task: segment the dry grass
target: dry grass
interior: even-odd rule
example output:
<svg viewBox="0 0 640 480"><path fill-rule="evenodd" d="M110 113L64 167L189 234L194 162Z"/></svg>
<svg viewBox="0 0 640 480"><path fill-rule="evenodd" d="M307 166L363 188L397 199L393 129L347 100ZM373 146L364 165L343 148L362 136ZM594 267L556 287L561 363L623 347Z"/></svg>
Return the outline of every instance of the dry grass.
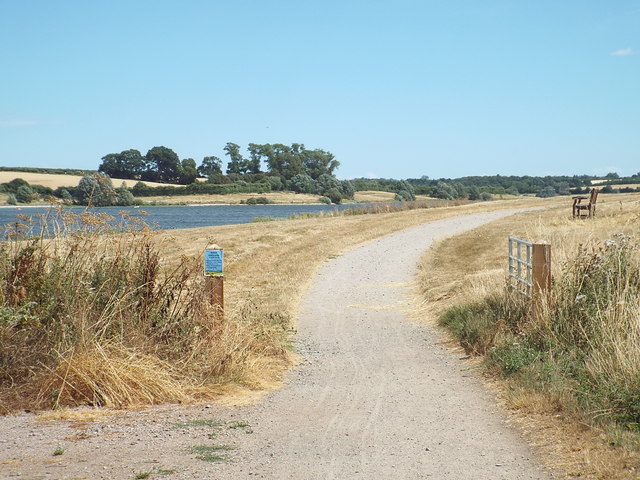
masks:
<svg viewBox="0 0 640 480"><path fill-rule="evenodd" d="M543 205L552 203L538 199L523 199L518 202L490 202L457 207L427 209L385 214L335 217L318 217L294 220L286 220L264 223L166 231L159 233L158 240L164 259L175 259L183 255L200 255L203 248L210 243L218 244L225 249L225 297L228 311L250 309L257 318L268 318L272 322L283 322L293 328L292 323L300 298L316 270L323 262L353 246L386 234L426 222L456 215L519 206ZM271 352L267 352L266 357L255 358L247 363L243 379L250 385L267 385L277 383L291 358L279 358L276 362Z"/></svg>
<svg viewBox="0 0 640 480"><path fill-rule="evenodd" d="M601 244L618 232L637 236L637 226L640 219L640 194L600 195L596 219L575 220L571 218L569 202L557 209L523 214L498 221L463 235L441 242L423 257L420 283L427 300L424 316L432 320L457 305L482 302L492 294L503 289L506 275L506 239L509 234L534 242L552 244L553 273L556 285L563 280L564 270L582 252L580 245ZM534 442L546 452L549 463L569 475L584 478L637 478L640 459L636 436L619 428L601 426L587 427L584 415L573 409L576 404L576 392L553 383L544 391L536 391L511 379L500 384L506 406L518 411L519 420ZM622 330L608 326L603 337L591 346L599 348L587 366L592 375L623 385L638 377L638 332L633 332L634 319L637 327L637 310L630 304L631 310L620 310L619 319ZM522 328L527 330L541 328L541 325L531 324ZM616 345L613 350L599 346ZM611 442L624 446L612 447Z"/></svg>
<svg viewBox="0 0 640 480"><path fill-rule="evenodd" d="M8 282L4 293L10 322L0 333L11 348L5 352L17 370L2 370L0 409L86 404L121 406L218 396L225 391L219 385L240 385L250 390L276 387L293 359L289 345L295 326L293 320L299 300L316 268L327 259L361 242L420 223L469 212L506 208L505 202L491 202L460 207L439 208L371 215L311 218L242 225L140 233L129 236L68 237L72 243L45 243L20 261L20 245L13 245L16 264L36 268L43 273L15 276L7 263ZM210 323L199 267L204 247L213 242L225 248L225 323L220 328ZM63 322L56 320L42 325L33 315L34 310L48 308L41 315L61 316L63 311L49 301L30 302L37 286L56 289L55 298L64 309ZM47 272L48 263L64 258L58 273ZM83 249L83 256L69 260L69 253ZM36 278L57 279L40 284ZM133 275L126 273L130 261ZM119 288L130 288L124 296ZM163 307L164 297L170 309ZM145 283L148 276L154 283Z"/></svg>
<svg viewBox="0 0 640 480"><path fill-rule="evenodd" d="M357 202L379 202L394 201L395 194L391 192L375 191L359 191L354 193L354 200Z"/></svg>
<svg viewBox="0 0 640 480"><path fill-rule="evenodd" d="M114 408L172 402L183 402L189 399L179 371L171 365L155 356L128 349L118 344L111 345L92 342L88 345L81 345L68 354L60 356L60 360L49 375L42 375L43 383L39 389L40 395L49 394L56 398L39 398L36 404L43 405L50 403L54 406L86 404Z"/></svg>
<svg viewBox="0 0 640 480"><path fill-rule="evenodd" d="M354 199L356 202L360 202L364 203L369 202L387 202L394 201L395 197L395 193L390 192L378 191L359 191L354 193ZM421 195L416 195L416 201L424 201L433 200L432 198L427 196Z"/></svg>
<svg viewBox="0 0 640 480"><path fill-rule="evenodd" d="M640 194L615 195L600 195L598 203L598 210L596 219L576 221L571 218L571 204L569 198L557 199L548 205L562 203L557 209L524 213L495 222L452 239L438 242L426 255L422 263L425 269L428 264L429 274L421 277L422 288L429 302L429 312L436 315L462 300L467 301L479 300L504 282L506 264L507 236L512 235L532 242L553 244L553 273L557 274L561 263L576 253L579 245L595 241L604 241L617 232L630 234L636 231L640 215L638 211L640 204Z"/></svg>

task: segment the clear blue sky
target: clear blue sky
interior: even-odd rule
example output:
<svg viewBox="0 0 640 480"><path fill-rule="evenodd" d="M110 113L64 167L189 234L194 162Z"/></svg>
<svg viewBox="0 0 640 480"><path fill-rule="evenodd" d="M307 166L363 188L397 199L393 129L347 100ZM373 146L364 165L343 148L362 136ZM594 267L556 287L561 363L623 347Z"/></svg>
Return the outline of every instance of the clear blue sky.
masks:
<svg viewBox="0 0 640 480"><path fill-rule="evenodd" d="M135 148L144 153L153 146L164 145L199 164L205 155L223 156L225 142L247 143L300 143L332 152L341 163L339 178L370 176L401 178L479 175L631 174L640 171L640 0L540 0L532 1L422 0L324 0L128 1L0 0L0 165L97 169L104 154Z"/></svg>

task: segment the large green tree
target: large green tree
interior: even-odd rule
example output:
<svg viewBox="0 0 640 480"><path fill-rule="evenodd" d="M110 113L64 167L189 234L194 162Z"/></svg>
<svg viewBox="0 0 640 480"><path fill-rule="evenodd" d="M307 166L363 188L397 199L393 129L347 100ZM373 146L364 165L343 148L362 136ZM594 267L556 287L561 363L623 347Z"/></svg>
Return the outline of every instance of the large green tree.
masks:
<svg viewBox="0 0 640 480"><path fill-rule="evenodd" d="M197 177L197 171L196 164L195 160L191 158L187 158L182 160L180 166L180 176L179 183L185 185L191 184L196 181Z"/></svg>
<svg viewBox="0 0 640 480"><path fill-rule="evenodd" d="M78 202L83 205L96 206L111 206L117 204L117 193L113 187L110 178L106 175L101 173L82 176L77 188Z"/></svg>
<svg viewBox="0 0 640 480"><path fill-rule="evenodd" d="M290 180L289 185L291 190L298 193L317 193L317 182L308 175L302 173L296 175Z"/></svg>
<svg viewBox="0 0 640 480"><path fill-rule="evenodd" d="M332 176L335 169L339 166L339 162L335 159L334 155L321 149L309 150L304 149L301 153L303 160L303 165L308 175L315 179L319 178L323 175L327 175Z"/></svg>
<svg viewBox="0 0 640 480"><path fill-rule="evenodd" d="M222 160L215 156L207 156L203 158L201 165L197 167L197 173L202 177L206 177L208 178L214 175L218 175L222 174Z"/></svg>
<svg viewBox="0 0 640 480"><path fill-rule="evenodd" d="M256 166L263 162L267 165L269 175L278 176L287 181L299 174L306 174L316 181L323 173L332 176L339 163L331 153L319 149L311 150L307 149L303 143L294 143L289 146L282 144L249 144L248 148L251 160Z"/></svg>
<svg viewBox="0 0 640 480"><path fill-rule="evenodd" d="M229 156L229 161L227 167L226 174L235 174L240 175L248 173L248 162L244 158L240 152L240 146L232 142L228 142L224 148L225 154Z"/></svg>
<svg viewBox="0 0 640 480"><path fill-rule="evenodd" d="M145 170L145 159L138 150L130 149L117 153L112 153L102 157L102 162L98 169L101 172L113 178L130 179L139 179Z"/></svg>
<svg viewBox="0 0 640 480"><path fill-rule="evenodd" d="M248 172L252 174L257 174L261 173L261 166L263 154L261 146L253 143L248 144L249 157L246 161Z"/></svg>
<svg viewBox="0 0 640 480"><path fill-rule="evenodd" d="M145 156L146 169L142 176L143 180L171 183L178 183L180 179L181 164L178 155L172 149L162 146L157 146L150 149Z"/></svg>

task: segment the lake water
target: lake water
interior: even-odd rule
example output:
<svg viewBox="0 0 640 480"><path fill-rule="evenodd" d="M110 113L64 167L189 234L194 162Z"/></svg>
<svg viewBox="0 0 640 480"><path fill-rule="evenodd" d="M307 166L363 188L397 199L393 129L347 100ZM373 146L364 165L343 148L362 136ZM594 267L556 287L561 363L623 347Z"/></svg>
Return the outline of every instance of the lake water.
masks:
<svg viewBox="0 0 640 480"><path fill-rule="evenodd" d="M361 204L331 205L279 205L203 205L181 206L146 206L138 208L128 207L112 207L92 208L92 212L102 212L119 218L119 212L124 210L135 216L142 210L148 213L144 218L146 223L158 229L171 229L249 223L258 217L264 217L285 218L295 214L308 213L328 212L361 206ZM48 207L7 207L0 209L0 226L4 226L8 223L16 221L16 215L21 214L35 217L51 211ZM83 207L68 207L69 211L80 213L86 209Z"/></svg>

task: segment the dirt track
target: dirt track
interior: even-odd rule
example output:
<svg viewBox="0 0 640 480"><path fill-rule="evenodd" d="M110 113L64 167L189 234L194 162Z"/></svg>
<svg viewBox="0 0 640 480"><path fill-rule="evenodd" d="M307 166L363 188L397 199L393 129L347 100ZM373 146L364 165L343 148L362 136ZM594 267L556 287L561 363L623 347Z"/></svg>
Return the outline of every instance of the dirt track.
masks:
<svg viewBox="0 0 640 480"><path fill-rule="evenodd" d="M551 477L532 460L533 454L464 361L440 344L440 334L431 327L415 323L407 316L412 307L409 287L419 258L434 238L453 235L514 212L501 211L454 218L420 226L368 243L326 263L309 291L298 320L298 349L304 360L289 376L285 387L268 395L259 405L248 407L171 407L124 414L84 425L61 422L43 426L28 415L0 419L0 478L133 478L138 472L157 472L149 478L248 479L543 479ZM197 445L232 445L228 461L217 463L199 460L186 449ZM58 445L64 449L63 455L52 455ZM225 422L218 427L211 425L213 419Z"/></svg>

